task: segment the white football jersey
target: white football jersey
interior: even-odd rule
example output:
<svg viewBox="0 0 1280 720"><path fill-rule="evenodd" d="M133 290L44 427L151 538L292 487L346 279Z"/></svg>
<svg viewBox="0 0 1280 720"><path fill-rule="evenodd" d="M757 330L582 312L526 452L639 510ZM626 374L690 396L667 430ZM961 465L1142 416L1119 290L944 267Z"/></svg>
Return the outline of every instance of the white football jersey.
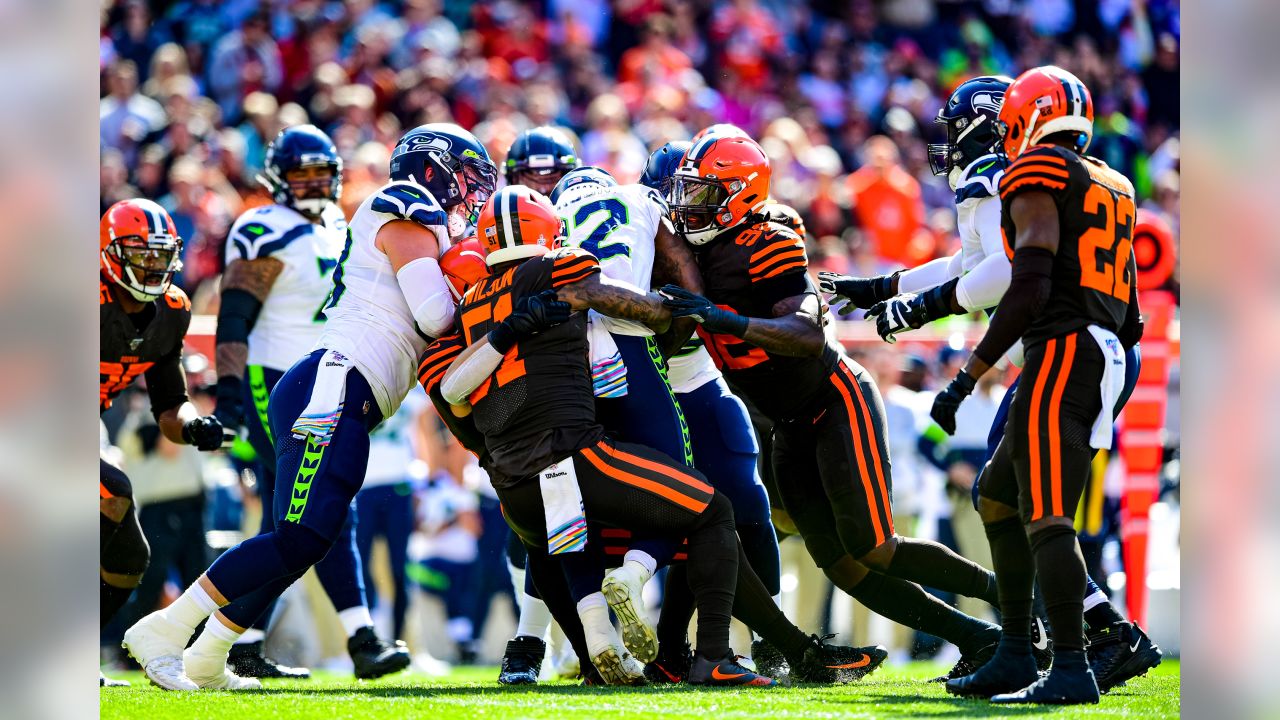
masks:
<svg viewBox="0 0 1280 720"><path fill-rule="evenodd" d="M721 373L707 351L701 338L695 333L680 350L667 361L668 369L667 373L669 383L673 391L678 394L689 393L707 383L722 377Z"/></svg>
<svg viewBox="0 0 1280 720"><path fill-rule="evenodd" d="M415 382L416 361L431 340L419 330L387 256L375 246L376 235L383 225L394 220L409 220L434 231L439 242L441 254L448 249L447 216L430 192L419 184L395 180L366 198L351 218L348 236L333 277L333 291L325 312L327 322L315 347L335 350L349 357L370 385L384 418L391 418Z"/></svg>
<svg viewBox="0 0 1280 720"><path fill-rule="evenodd" d="M650 291L654 258L654 239L661 224L666 222L666 203L656 191L638 184L609 187L592 184L583 184L567 190L556 205L556 211L566 224L567 234L566 244L582 248L592 253L599 261L603 275L611 279L626 282L645 292ZM651 336L654 332L642 323L600 316L600 321L609 332L622 335Z"/></svg>
<svg viewBox="0 0 1280 720"><path fill-rule="evenodd" d="M282 205L271 205L249 210L239 217L228 234L225 253L227 264L236 259L249 260L270 256L282 262L283 269L272 285L248 339L248 363L282 371L286 370L313 347L320 335L324 321L323 311L333 285L331 277L345 239L347 223L339 207L331 204L322 215L320 222L315 223L293 209Z"/></svg>
<svg viewBox="0 0 1280 720"><path fill-rule="evenodd" d="M998 190L998 185L1007 163L1000 156L990 155L978 159L965 168L956 190L957 228L961 241L961 257L962 271L967 273L989 255L1004 252L1000 223L1001 207Z"/></svg>

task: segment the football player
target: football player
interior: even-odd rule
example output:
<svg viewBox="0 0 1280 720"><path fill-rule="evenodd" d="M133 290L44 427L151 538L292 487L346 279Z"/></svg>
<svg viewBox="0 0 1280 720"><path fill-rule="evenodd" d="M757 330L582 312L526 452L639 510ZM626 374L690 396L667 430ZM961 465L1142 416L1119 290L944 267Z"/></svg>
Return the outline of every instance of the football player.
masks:
<svg viewBox="0 0 1280 720"><path fill-rule="evenodd" d="M275 203L245 212L228 234L216 339L218 380L216 417L228 428L245 429L259 460L262 475L258 487L263 509L260 534L274 530L275 446L268 419L268 397L285 372L319 338L333 282L331 276L345 240L347 222L337 204L342 189L342 162L331 139L314 125L284 128L267 148L264 175L258 179L271 193ZM410 661L407 648L394 646L376 637L365 601L360 558L354 550L352 522L347 521L333 550L316 567L316 572L344 627L357 678L375 678L407 667ZM231 670L244 677L309 677L308 670L282 667L261 653L274 605L272 601L230 651ZM223 611L228 618L243 618L240 607L232 606ZM259 606L258 600L251 596L237 603ZM245 407L254 409L253 417L246 424Z"/></svg>
<svg viewBox="0 0 1280 720"><path fill-rule="evenodd" d="M875 320L880 337L893 343L899 334L947 316L994 309L1010 284L1010 265L1000 228L1001 208L998 186L1008 164L996 128L1000 107L1012 78L984 75L962 83L939 111L935 122L946 126L948 142L927 146L934 174L946 174L955 195L961 250L950 258L943 258L886 276L862 278L819 272L820 289L847 300L840 312L847 313L857 308L870 308L868 320ZM1139 626L1124 619L1092 578L1087 579L1085 619L1090 629L1090 661L1103 692L1159 663L1160 652ZM1016 379L999 407L990 432L988 460L1003 435L1009 407L1018 383ZM1126 386L1114 412L1119 412L1137 380L1140 357L1136 344L1126 352ZM981 478L973 485L973 502L977 508ZM1020 362L1021 352L1015 348L1010 357ZM1033 628L1039 636L1040 623Z"/></svg>
<svg viewBox="0 0 1280 720"><path fill-rule="evenodd" d="M998 184L1005 252L1012 262L1011 279L987 332L959 374L936 399L931 414L944 430L954 432L956 409L990 367L1020 339L1025 352L1024 380L1012 398L1009 422L992 459L983 470L979 504L999 581L1003 634L996 655L976 673L947 682L952 694L989 697L997 703L1097 703L1100 693L1085 653L1083 593L1087 578L1073 523L1077 504L1089 473L1094 449L1111 447L1113 410L1124 386L1125 352L1142 337L1131 243L1135 211L1132 185L1126 177L1084 153L1092 136L1093 105L1087 88L1073 74L1051 65L1026 71L1008 88L996 125L1009 164ZM1039 679L1031 653L1032 590L1037 575L1054 635L1055 655L1050 673Z"/></svg>
<svg viewBox="0 0 1280 720"><path fill-rule="evenodd" d="M202 416L188 399L185 375L181 363L183 343L191 318L191 304L185 293L171 281L181 266L182 241L168 212L151 200L137 199L116 202L100 220L100 413L110 407L112 400L141 376L145 377L148 396L161 433L173 443L193 445L204 451L216 450L235 438L214 416ZM126 602L147 568L151 552L139 524L129 479L120 469L102 459L100 463L100 624L104 627ZM180 661L168 660L168 671L181 671ZM128 684L100 676L100 685Z"/></svg>
<svg viewBox="0 0 1280 720"><path fill-rule="evenodd" d="M763 585L745 560L739 546L739 559L735 584L737 589L733 610L735 616L767 637L780 651L792 668L791 678L803 682L845 682L859 678L877 668L888 654L881 648L855 648L830 646L814 635L806 635L789 622L774 603ZM598 277L598 265L593 256L583 254L579 249L575 255L567 248L551 256L539 255L545 238L559 231L550 227L548 223L539 222L533 226L543 225L537 234L532 234L521 219L520 232L515 241L507 240L514 232L505 230L491 233L488 259L498 259L494 272L498 272L501 264L507 264L506 273L511 273L522 253L533 256L544 264L548 261L563 261L564 255L577 259L575 263L588 263L585 269L569 275L565 283L556 282L567 275L553 275L551 283L557 284L556 292L581 309L588 307L601 313L644 322L653 322L652 310L645 310L653 296L646 296L632 288ZM654 519L672 512L676 515L661 522L661 528L673 528L678 521L688 521L690 511L714 512L714 505L723 505L714 489L701 482L696 486L672 486L669 480L685 476L681 473L671 474L676 462L643 446L632 446L622 442L622 447L633 448L645 456L657 460L663 460L667 470L661 470L652 464L636 465L624 461L621 465L633 465L628 473L636 473L636 468L658 471L660 487L653 484L635 484L636 488L674 502L680 509L659 503L657 507L645 502L646 498L622 487L615 488L623 494L616 499L626 503L630 510L622 512L607 501L609 482L604 482L592 490L601 494L595 499L603 505L596 505L597 512L586 510L593 524L602 524L629 529L636 529L635 520L627 520L636 509L652 510L658 514ZM502 336L508 332L504 331L483 336L455 360L443 379L441 391L445 401L465 405L462 411L471 411L467 401L487 397L491 384L497 382L498 389L503 387L506 362L525 359L524 352L509 351L504 354L493 349L493 340L503 344ZM578 597L582 622L588 631L591 658L599 657L605 635L612 634L612 627L602 621L608 616L603 614L603 597L598 593L593 593L595 597ZM723 675L726 670L737 672L724 661L717 664L695 656L687 679L692 683L724 684L755 683L756 676L748 672L733 679ZM515 206L515 212L538 217L545 214L540 204L546 200L531 193L526 205L517 195L516 200L503 200L503 195L518 190L505 187L493 201L500 209L504 203ZM534 502L539 495L531 478L527 478L514 489L509 489L516 501L525 496L525 502ZM554 544L554 538L538 539L535 534L527 531L521 535L529 546L545 554L545 548ZM705 493L713 493L708 507L703 507L703 501L688 503L679 500L673 491L683 494L690 492L690 487L701 494L695 497L705 497ZM524 515L531 528L535 523L531 515L539 515L536 524L540 527L553 527L549 520L544 521L539 514ZM498 287L498 292L507 289L509 282L491 278L479 286L484 288L487 281ZM511 301L499 295L494 298L495 309L506 309ZM576 381L563 387L570 396L581 391ZM700 571L691 567L689 581L694 588L699 588L699 579L693 576ZM464 320L472 310L468 308L467 300L463 300L460 316ZM627 487L638 481L635 477L623 477L622 481ZM586 418L578 419L577 423L594 424L594 414ZM512 382L512 391L517 397L522 390L519 383ZM599 425L585 433L588 437L598 437ZM609 678L614 671L598 663L603 674ZM576 471L578 460L571 465L558 464L559 469L570 468ZM594 453L587 448L581 451L589 462ZM707 637L707 626L699 624L701 638ZM481 220L481 235L485 231L487 214ZM534 249L522 249L521 242L535 245ZM487 438L489 452L495 449L491 438ZM527 366L516 364L518 369L527 371ZM652 521L646 515L641 515L641 521ZM509 381L521 377L507 374ZM445 343L444 337L431 350ZM688 474L689 478L700 478L700 475ZM503 471L499 469L497 477L502 479ZM516 260L502 260L514 255ZM589 377L583 381L590 388ZM564 623L567 633L571 626ZM430 357L443 355L446 350ZM587 476L595 479L595 472ZM506 228L506 224L493 226ZM499 488L499 496L503 496L503 491ZM517 228L514 221L510 228ZM504 507L510 507L504 499ZM535 552L530 550L531 560ZM555 553L562 557L565 553ZM659 534L668 530L659 530Z"/></svg>
<svg viewBox="0 0 1280 720"><path fill-rule="evenodd" d="M749 138L708 135L692 146L674 175L669 201L677 231L692 243L707 292L704 297L675 286L662 289L673 315L693 317L713 359L733 387L773 422L773 466L781 499L815 561L836 585L880 615L948 640L959 647L963 656L954 673L989 657L999 636L999 628L959 612L925 592L921 585L996 602L993 574L937 543L899 536L894 532L889 490L891 484L881 398L871 377L824 334L821 299L808 276L804 241L787 226L754 218L769 197L770 166L760 146Z"/></svg>
<svg viewBox="0 0 1280 720"><path fill-rule="evenodd" d="M572 143L560 129L548 126L540 126L521 132L509 149L502 170L508 185L523 185L548 196L565 174L581 165Z"/></svg>
<svg viewBox="0 0 1280 720"><path fill-rule="evenodd" d="M403 135L392 154L389 183L362 202L352 219L325 310L326 321L315 349L293 365L277 384L267 412L277 454L276 528L228 550L172 605L143 619L126 632L125 644L153 680L168 688L184 682L203 687L237 689L257 687L259 682L229 672L225 660L230 648L265 605L329 552L340 535L367 465L370 431L397 410L414 381L414 364L431 339L450 329L456 306L437 259L463 233L495 186L496 170L481 142L457 125L439 123L420 126ZM219 610L259 589L270 586L257 607L243 607L243 614L231 619ZM189 649L182 651L197 624L210 615L214 616ZM173 674L174 660L181 653L185 675Z"/></svg>

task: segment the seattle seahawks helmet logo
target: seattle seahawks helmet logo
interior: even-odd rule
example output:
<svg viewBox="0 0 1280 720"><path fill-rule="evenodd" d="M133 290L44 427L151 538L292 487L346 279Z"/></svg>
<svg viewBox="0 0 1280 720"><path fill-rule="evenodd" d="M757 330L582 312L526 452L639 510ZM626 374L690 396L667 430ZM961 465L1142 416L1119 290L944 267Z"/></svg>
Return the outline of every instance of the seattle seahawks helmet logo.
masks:
<svg viewBox="0 0 1280 720"><path fill-rule="evenodd" d="M974 93L971 99L971 104L975 112L986 110L998 114L1004 97L1004 92L984 90Z"/></svg>
<svg viewBox="0 0 1280 720"><path fill-rule="evenodd" d="M421 135L412 137L407 139L408 150L412 151L427 150L437 150L443 152L448 152L450 145L448 139L436 135L428 136Z"/></svg>

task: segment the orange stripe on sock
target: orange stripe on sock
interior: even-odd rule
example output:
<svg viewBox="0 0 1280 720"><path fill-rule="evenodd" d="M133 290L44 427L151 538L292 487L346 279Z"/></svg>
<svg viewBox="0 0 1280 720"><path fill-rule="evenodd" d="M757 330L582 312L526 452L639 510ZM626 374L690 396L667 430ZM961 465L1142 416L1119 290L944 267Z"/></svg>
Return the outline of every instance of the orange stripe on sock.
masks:
<svg viewBox="0 0 1280 720"><path fill-rule="evenodd" d="M1072 367L1077 338L1077 334L1070 334L1065 340L1063 363L1055 381L1049 404L1049 455L1051 482L1051 508L1053 516L1064 516L1063 506L1061 473L1060 420L1061 398Z"/></svg>
<svg viewBox="0 0 1280 720"><path fill-rule="evenodd" d="M876 507L875 493L859 439L853 428L856 416L849 390L840 381L839 368L829 378L842 396L850 422L850 433L865 493L871 507L871 516L877 547L883 543L885 536ZM842 362L839 367L844 367Z"/></svg>
<svg viewBox="0 0 1280 720"><path fill-rule="evenodd" d="M709 495L714 494L714 488L708 484L700 481L694 476L682 472L676 468L663 465L633 454L621 450L616 447L611 448L607 445L602 447L605 452L623 461L641 468L664 475L703 492Z"/></svg>
<svg viewBox="0 0 1280 720"><path fill-rule="evenodd" d="M1044 388L1047 378L1050 373L1057 346L1057 338L1048 340L1044 359L1038 371L1030 403L1028 422L1028 447L1031 483L1031 491L1033 507L1032 520L1036 520L1044 516L1040 459L1039 430L1039 411Z"/></svg>
<svg viewBox="0 0 1280 720"><path fill-rule="evenodd" d="M579 453L599 471L606 476L650 493L664 498L695 513L700 514L707 508L708 503L698 501L658 482L628 472L620 468L610 465L595 453L592 448L585 448Z"/></svg>
<svg viewBox="0 0 1280 720"><path fill-rule="evenodd" d="M892 514L890 507L890 498L887 488L884 469L881 463L875 427L870 416L868 405L859 384L849 368L842 363L841 366L850 382L853 389L856 393L860 404L863 419L869 434L868 440L876 473L880 494L880 501L879 506L885 517L888 535L892 536L894 532Z"/></svg>

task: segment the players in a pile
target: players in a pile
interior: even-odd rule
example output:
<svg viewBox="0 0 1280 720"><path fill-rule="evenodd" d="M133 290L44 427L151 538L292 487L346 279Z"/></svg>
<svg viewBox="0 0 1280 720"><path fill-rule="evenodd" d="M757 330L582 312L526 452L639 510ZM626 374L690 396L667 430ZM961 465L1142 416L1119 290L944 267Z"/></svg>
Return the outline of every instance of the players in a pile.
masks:
<svg viewBox="0 0 1280 720"><path fill-rule="evenodd" d="M226 242L226 268L223 275L216 338L218 417L227 429L246 429L263 475L257 485L263 508L260 534L275 529L275 441L268 418L268 398L284 374L320 337L333 284L332 276L346 238L347 223L337 205L342 185L342 161L330 137L312 125L285 128L267 148L263 183L272 194L273 204L247 211L233 224ZM353 514L349 514L331 551L316 566L316 573L343 625L357 678L375 678L407 667L411 658L403 644L394 645L377 638L365 600L361 564L353 539ZM307 670L279 666L261 653L275 601L255 596L272 591L266 588L223 609L221 615L248 629L231 649L231 670L244 677L308 677ZM256 618L248 615L266 605Z"/></svg>
<svg viewBox="0 0 1280 720"><path fill-rule="evenodd" d="M1049 65L1023 73L1007 90L997 125L1009 164L998 184L1006 254L1012 259L1011 279L986 334L956 378L936 399L931 415L945 429L954 429L955 411L980 378L1020 339L1025 352L1024 380L1015 392L1005 433L983 473L979 503L999 580L1003 633L996 656L974 674L947 682L949 693L988 697L999 703L1097 703L1100 691L1085 655L1083 596L1087 577L1072 523L1095 448L1111 447L1113 411L1124 386L1125 350L1136 345L1142 334L1131 241L1135 210L1133 187L1126 177L1084 153L1092 136L1093 103L1086 87L1073 74ZM1030 652L1032 591L1038 577L1054 636L1055 654L1051 673L1040 679Z"/></svg>
<svg viewBox="0 0 1280 720"><path fill-rule="evenodd" d="M900 333L951 315L994 309L1010 285L1011 269L1001 230L1001 201L998 189L1009 162L997 130L1002 101L1014 79L1000 76L982 76L961 84L938 114L937 122L947 127L948 143L928 146L933 172L946 175L956 194L957 222L962 244L958 254L886 276L859 278L820 272L820 288L848 300L842 312L847 313L856 308L871 308L868 319L875 319L881 337L892 343ZM1093 580L1087 577L1084 617L1089 629L1088 656L1100 689L1104 692L1159 664L1161 653L1140 628L1124 619ZM1126 348L1125 384L1113 410L1117 415L1135 386L1141 357L1136 344ZM1005 395L991 429L988 457L992 456L1005 430L1009 407L1019 383L1017 379ZM981 475L973 487L975 508L983 481ZM1021 353L1016 347L1010 358L1019 362Z"/></svg>
<svg viewBox="0 0 1280 720"><path fill-rule="evenodd" d="M429 124L406 133L393 152L389 183L363 201L352 219L334 277L333 292L324 310L327 320L314 350L290 368L277 384L267 411L277 453L276 525L273 531L248 539L224 554L172 605L141 620L126 632L124 644L154 682L167 689L192 690L202 687L236 689L258 687L258 680L239 677L226 668L230 647L275 597L328 553L342 533L352 499L360 488L368 459L369 433L382 419L394 413L414 382L413 365L430 340L452 326L455 304L437 259L464 232L494 188L497 173L483 145L470 133L451 124ZM220 610L266 587L242 607L238 622ZM184 649L197 624L212 615L203 632L188 649Z"/></svg>
<svg viewBox="0 0 1280 720"><path fill-rule="evenodd" d="M193 445L204 451L216 450L232 439L214 416L199 416L196 407L188 400L185 375L181 363L183 341L191 319L191 303L183 291L171 282L180 267L182 241L169 214L152 200L124 200L110 207L100 222L100 413L140 375L145 377L153 414L164 437L175 443ZM129 598L149 564L150 550L139 524L129 479L121 470L104 459L100 461L100 624L105 626ZM100 675L100 685L119 685L128 683L109 680ZM174 662L163 663L172 671Z"/></svg>

